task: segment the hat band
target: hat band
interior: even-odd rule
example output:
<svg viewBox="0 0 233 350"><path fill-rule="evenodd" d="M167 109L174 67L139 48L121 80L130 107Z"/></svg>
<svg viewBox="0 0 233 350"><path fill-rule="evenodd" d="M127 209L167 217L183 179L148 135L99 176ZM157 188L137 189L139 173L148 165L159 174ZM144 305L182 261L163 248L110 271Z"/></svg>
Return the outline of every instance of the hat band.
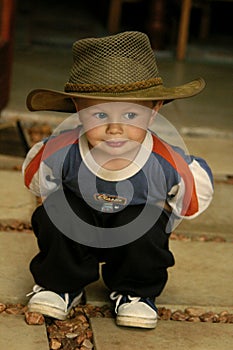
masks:
<svg viewBox="0 0 233 350"><path fill-rule="evenodd" d="M69 82L65 84L65 92L107 92L105 93L112 92L117 93L124 92L128 92L137 90L144 89L154 86L160 85L163 83L161 78L159 77L155 77L157 78L152 78L148 80L135 82L124 84L98 85L100 84L79 84L69 83Z"/></svg>

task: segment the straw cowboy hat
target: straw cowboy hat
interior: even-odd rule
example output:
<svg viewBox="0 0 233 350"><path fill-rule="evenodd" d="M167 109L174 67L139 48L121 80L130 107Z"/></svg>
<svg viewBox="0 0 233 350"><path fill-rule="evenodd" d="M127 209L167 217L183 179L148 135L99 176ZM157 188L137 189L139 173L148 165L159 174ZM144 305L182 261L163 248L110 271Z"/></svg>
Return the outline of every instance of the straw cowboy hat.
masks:
<svg viewBox="0 0 233 350"><path fill-rule="evenodd" d="M146 34L134 31L132 32L125 32L110 36L99 38L92 38L82 39L74 43L73 48L73 66L70 73L70 77L64 88L64 92L45 89L37 89L30 92L27 98L27 107L32 111L46 110L72 113L76 111L71 97L77 97L97 99L102 99L112 101L121 100L125 101L130 100L150 100L154 101L158 100L162 100L166 103L176 99L184 98L196 95L203 90L205 83L203 79L199 78L180 86L172 87L165 87L159 74L154 53L151 47L150 42Z"/></svg>

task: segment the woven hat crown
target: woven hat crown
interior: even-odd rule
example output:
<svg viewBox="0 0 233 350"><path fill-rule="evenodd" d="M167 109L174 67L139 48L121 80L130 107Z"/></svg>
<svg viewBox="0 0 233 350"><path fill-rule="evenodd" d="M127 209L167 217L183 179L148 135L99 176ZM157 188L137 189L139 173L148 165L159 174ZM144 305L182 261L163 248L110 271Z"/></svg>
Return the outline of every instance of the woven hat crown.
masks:
<svg viewBox="0 0 233 350"><path fill-rule="evenodd" d="M65 87L65 92L72 91L100 91L100 89L107 92L112 87L119 91L121 86L124 91L127 84L132 91L132 84L143 84L147 87L163 83L158 73L155 57L148 38L146 34L138 32L125 32L119 34L101 38L91 38L79 40L73 44L73 58L74 62L71 71L69 80Z"/></svg>
<svg viewBox="0 0 233 350"><path fill-rule="evenodd" d="M65 85L65 92L55 90L45 89L36 89L30 92L27 98L27 105L30 110L46 110L76 113L76 107L73 100L75 98L93 99L113 101L163 101L167 103L175 99L179 99L197 95L205 88L205 82L201 77L192 81L182 85L171 87L164 86L158 70L154 53L151 47L149 39L147 35L140 32L130 31L100 38L86 38L75 42L73 46L73 66L71 70L69 80Z"/></svg>

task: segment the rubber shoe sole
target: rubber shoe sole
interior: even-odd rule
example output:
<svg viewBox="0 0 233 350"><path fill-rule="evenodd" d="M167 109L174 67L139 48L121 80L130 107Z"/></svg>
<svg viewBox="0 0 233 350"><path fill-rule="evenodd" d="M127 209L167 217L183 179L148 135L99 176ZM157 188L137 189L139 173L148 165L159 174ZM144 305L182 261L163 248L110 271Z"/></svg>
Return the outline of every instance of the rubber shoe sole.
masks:
<svg viewBox="0 0 233 350"><path fill-rule="evenodd" d="M152 329L156 327L157 323L157 318L153 319L151 319L140 317L125 316L117 315L116 319L116 323L118 326L122 326L135 327Z"/></svg>
<svg viewBox="0 0 233 350"><path fill-rule="evenodd" d="M67 312L65 312L63 311L54 307L49 306L45 305L37 304L34 303L34 304L28 306L28 310L29 312L33 312L40 313L46 316L54 318L60 320L65 320L67 317L70 311L69 309Z"/></svg>
<svg viewBox="0 0 233 350"><path fill-rule="evenodd" d="M51 303L47 303L46 300L43 300L36 302L36 297L37 295L35 297L33 301L33 298L29 301L28 306L28 311L31 312L35 312L40 313L46 316L61 320L65 320L67 317L69 313L72 308L73 307L79 304L82 298L83 293L81 293L76 297L74 298L70 306L69 306L66 311L64 307L63 309L61 304L60 307L56 307L56 305ZM47 292L40 292L42 294Z"/></svg>

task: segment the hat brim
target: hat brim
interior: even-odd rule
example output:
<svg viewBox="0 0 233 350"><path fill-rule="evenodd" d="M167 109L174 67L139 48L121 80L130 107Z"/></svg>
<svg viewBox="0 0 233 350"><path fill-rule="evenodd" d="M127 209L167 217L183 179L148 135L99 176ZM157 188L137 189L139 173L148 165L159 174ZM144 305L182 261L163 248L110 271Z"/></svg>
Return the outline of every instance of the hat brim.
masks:
<svg viewBox="0 0 233 350"><path fill-rule="evenodd" d="M55 111L60 112L75 113L76 111L72 98L84 98L113 101L119 100L126 101L151 101L162 100L166 103L176 99L180 99L195 96L203 90L205 86L205 82L201 77L185 84L175 87L166 87L162 85L154 86L149 88L128 92L114 93L88 92L90 93L82 92L75 92L69 93L46 89L35 89L29 93L26 103L29 110L34 111Z"/></svg>

